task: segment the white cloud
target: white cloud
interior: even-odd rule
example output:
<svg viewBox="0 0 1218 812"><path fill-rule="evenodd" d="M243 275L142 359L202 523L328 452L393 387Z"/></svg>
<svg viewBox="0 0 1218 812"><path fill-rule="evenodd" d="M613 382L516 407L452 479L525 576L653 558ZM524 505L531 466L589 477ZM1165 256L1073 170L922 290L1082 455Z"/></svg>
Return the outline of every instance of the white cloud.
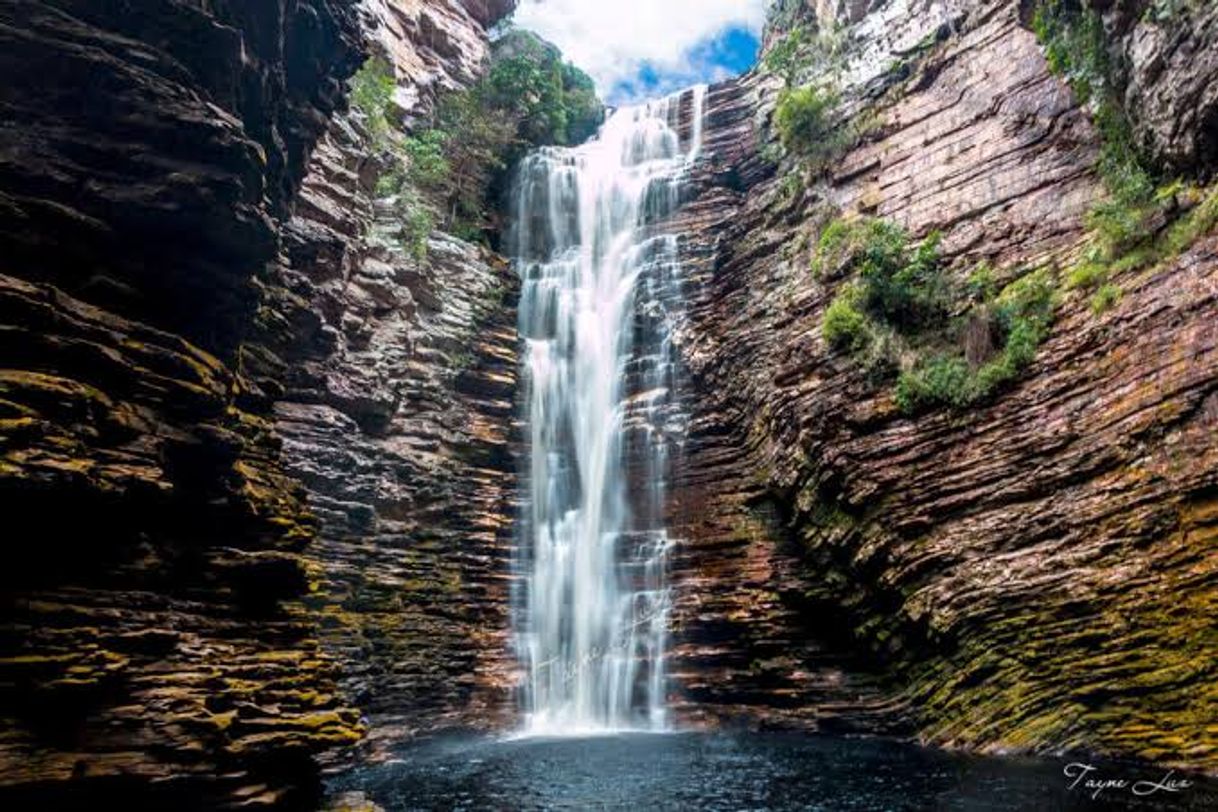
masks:
<svg viewBox="0 0 1218 812"><path fill-rule="evenodd" d="M591 75L603 96L610 96L619 83L633 81L642 65L649 64L662 75L661 87L670 83L723 78L713 75L714 65L698 64L692 49L732 27L744 27L759 34L764 22L767 0L521 0L514 18L517 25L535 32L557 45L569 60Z"/></svg>

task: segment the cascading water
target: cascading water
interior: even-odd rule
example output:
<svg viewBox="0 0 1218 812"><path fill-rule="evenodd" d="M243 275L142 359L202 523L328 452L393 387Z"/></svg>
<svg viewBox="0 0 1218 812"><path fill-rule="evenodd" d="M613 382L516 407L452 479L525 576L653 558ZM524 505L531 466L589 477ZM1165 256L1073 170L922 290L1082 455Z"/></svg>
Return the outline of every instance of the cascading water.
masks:
<svg viewBox="0 0 1218 812"><path fill-rule="evenodd" d="M593 141L574 149L539 149L523 161L515 188L513 238L515 259L523 281L519 327L525 343L526 431L530 447L527 502L522 513L521 589L516 608L518 651L528 675L523 693L528 733L565 734L624 729L665 730L665 649L670 598L666 581L665 483L671 452L683 432L676 394L671 336L680 301L677 237L656 228L677 206L687 171L700 150L705 86L666 99L614 112ZM691 117L686 139L679 137L682 111Z"/></svg>

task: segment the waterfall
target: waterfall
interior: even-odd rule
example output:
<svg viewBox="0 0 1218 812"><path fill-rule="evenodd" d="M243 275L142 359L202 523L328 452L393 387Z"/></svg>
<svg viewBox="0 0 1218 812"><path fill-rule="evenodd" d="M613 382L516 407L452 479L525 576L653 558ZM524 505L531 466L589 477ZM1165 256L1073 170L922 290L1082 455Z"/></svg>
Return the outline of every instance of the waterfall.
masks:
<svg viewBox="0 0 1218 812"><path fill-rule="evenodd" d="M514 188L511 245L522 282L519 329L524 342L525 432L529 447L526 500L522 512L516 612L516 647L527 678L523 691L526 731L539 734L567 734L623 729L666 730L664 655L670 600L665 568L671 541L665 529L665 486L672 451L685 431L676 398L672 335L680 304L678 236L662 231L662 222L679 204L686 173L701 149L705 86L669 98L613 112L595 139L577 148L541 148L523 160ZM690 118L687 137L682 139L678 122L684 110Z"/></svg>

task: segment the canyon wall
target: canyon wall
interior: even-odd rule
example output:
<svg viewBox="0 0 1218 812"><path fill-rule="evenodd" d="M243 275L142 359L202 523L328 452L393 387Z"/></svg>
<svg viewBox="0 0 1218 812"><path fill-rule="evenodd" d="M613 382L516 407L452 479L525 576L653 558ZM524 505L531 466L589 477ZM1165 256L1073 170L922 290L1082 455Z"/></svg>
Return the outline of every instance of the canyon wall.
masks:
<svg viewBox="0 0 1218 812"><path fill-rule="evenodd" d="M425 119L441 92L469 85L485 64L488 28L512 9L510 0L282 0L275 4L5 0L0 6L0 242L0 445L8 556L0 578L0 802L92 809L114 799L149 808L300 807L315 802L320 771L361 744L450 727L502 728L511 724L510 555L516 509L517 279L501 256L437 232L422 259L400 249L395 215L374 192L377 167L365 121L344 107L345 83L368 53L383 55L396 77L395 106L406 124ZM794 19L844 25L843 120L871 123L825 172L808 174L772 152L772 114L782 81L763 69L710 90L704 147L681 211L687 310L677 336L690 429L672 479L674 642L670 666L677 717L690 724L744 723L909 734L935 743L988 751L1086 749L1215 769L1218 470L1218 241L1210 230L1169 258L1115 278L1123 294L1103 313L1062 283L1052 329L1028 369L988 402L909 415L850 358L827 347L821 321L842 280L812 275L811 256L824 225L839 214L885 217L918 236L941 230L943 257L961 280L985 260L1001 285L1039 267L1060 281L1087 248L1087 212L1102 195L1100 133L1069 87L1051 72L1019 2L783 2ZM1186 24L1132 1L1103 6L1135 135L1169 172L1208 181L1216 163L1218 10L1193 8Z"/></svg>
<svg viewBox="0 0 1218 812"><path fill-rule="evenodd" d="M390 217L373 209L365 132L345 109L345 84L370 50L390 56L398 74L397 102L408 120L426 115L440 93L473 82L487 58L486 28L511 10L511 2L286 0L272 4L130 3L9 0L0 7L3 131L0 159L0 235L4 243L0 474L9 538L0 633L0 798L13 805L95 808L112 800L153 809L311 806L319 789L318 766L366 737L366 719L407 707L437 726L458 706L487 719L505 702L506 526L515 509L504 504L514 466L506 450L514 379L513 274L488 251L436 234L426 262L405 261L380 234Z"/></svg>
<svg viewBox="0 0 1218 812"><path fill-rule="evenodd" d="M727 294L720 267L738 239L761 226L768 198L756 197L773 185L776 167L760 158L759 113L767 80L755 73L711 88L706 105L704 159L692 168L686 202L676 215L675 229L684 234L681 271L686 312L676 340L682 365L680 400L690 426L673 469L669 512L670 534L679 541L671 557L674 635L669 660L674 714L682 726L746 725L801 726L815 724L825 731L898 733L905 730L891 698L880 689L875 676L857 667L845 647L819 633L824 629L807 617L804 593L808 587L800 556L788 541L777 511L758 504L766 485L761 466L762 437L749 434L757 405L735 401L737 386L725 377L714 378L704 372L707 362L731 363L736 374L755 360L748 348L766 340L771 321L754 309L751 320L736 313L727 332L713 332L721 342L713 358L699 347L708 328L740 303ZM764 261L765 250L740 262ZM745 212L755 219L735 221Z"/></svg>
<svg viewBox="0 0 1218 812"><path fill-rule="evenodd" d="M994 752L1087 750L1218 769L1215 612L1218 602L1216 423L1218 419L1218 237L1204 232L1175 255L1114 278L1123 292L1114 308L1100 313L1064 281L1086 246L1088 209L1106 194L1096 168L1102 137L1067 85L1053 74L1018 2L894 2L871 5L808 3L846 26L839 76L844 121L870 121L854 145L822 171L804 176L793 158L763 160L780 79L764 70L712 93L707 127L714 158L685 214L692 226L686 245L690 317L680 341L693 411L675 533L683 542L675 572L678 603L674 675L682 697L700 704L697 715L770 724L906 731L935 744ZM812 274L812 255L825 224L837 215L885 217L917 236L942 231L941 252L959 280L987 261L1002 285L1037 267L1058 281L1056 319L1030 367L993 399L962 409L940 407L909 417L857 362L826 344L821 321L842 280ZM1164 165L1202 180L1213 172L1214 8L1199 8L1184 19L1151 22L1147 9L1124 4L1104 17L1119 53L1134 131Z"/></svg>
<svg viewBox="0 0 1218 812"><path fill-rule="evenodd" d="M374 738L391 739L448 726L477 727L507 726L510 709L509 581L516 464L511 442L515 415L517 276L505 260L486 249L434 232L422 258L402 247L393 205L375 195L376 180L386 169L358 111L338 116L315 151L294 216L287 224L275 298L261 320L268 348L260 373L283 386L276 398L275 424L289 472L304 482L310 506L320 520L318 539L307 551L322 586L309 604L320 614L326 650L343 664L339 689L368 717ZM442 93L468 86L479 77L489 54L485 27L511 10L512 3L371 3L363 19L373 52L394 71L396 116L407 122L425 119Z"/></svg>
<svg viewBox="0 0 1218 812"><path fill-rule="evenodd" d="M332 662L321 654L316 627L299 598L313 587L301 552L315 529L299 486L284 469L266 393L246 373L244 363L267 263L273 261L311 150L343 100L343 80L359 67L363 45L355 16L345 3L311 0L267 4L128 3L11 0L0 7L0 63L3 67L3 148L0 152L0 233L3 237L3 456L0 473L7 522L0 663L0 792L9 806L98 807L114 799L163 807L300 802L318 788L314 754L361 738L359 714L335 698Z"/></svg>

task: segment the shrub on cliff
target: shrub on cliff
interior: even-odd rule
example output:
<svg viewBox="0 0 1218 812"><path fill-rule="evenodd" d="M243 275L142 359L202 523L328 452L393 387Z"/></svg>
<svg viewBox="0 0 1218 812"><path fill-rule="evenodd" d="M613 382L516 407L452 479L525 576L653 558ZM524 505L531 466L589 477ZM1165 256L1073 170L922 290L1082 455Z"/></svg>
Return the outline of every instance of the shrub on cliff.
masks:
<svg viewBox="0 0 1218 812"><path fill-rule="evenodd" d="M967 405L973 398L972 376L967 362L963 358L944 355L938 355L927 360L921 361L912 369L902 373L896 386L895 399L902 411L910 414L925 405L939 403L958 407Z"/></svg>
<svg viewBox="0 0 1218 812"><path fill-rule="evenodd" d="M857 352L865 348L869 338L867 317L862 309L864 290L859 284L849 284L840 291L826 310L823 321L822 332L827 343L836 350Z"/></svg>
<svg viewBox="0 0 1218 812"><path fill-rule="evenodd" d="M949 294L938 254L939 234L933 233L916 246L910 246L908 236L903 229L890 221L868 218L838 220L828 225L821 235L813 261L814 271L823 276L857 271L860 279L860 303L871 315L899 329L908 330L933 326L945 318Z"/></svg>
<svg viewBox="0 0 1218 812"><path fill-rule="evenodd" d="M933 231L915 248L893 253L888 245L881 249L883 262L867 256L862 266L862 277L867 287L869 307L896 326L905 329L923 328L936 325L945 318L948 305L947 284L941 266L938 250L940 235Z"/></svg>
<svg viewBox="0 0 1218 812"><path fill-rule="evenodd" d="M851 219L837 219L829 223L821 233L813 260L813 272L819 276L839 275L861 265L888 267L897 267L902 263L907 247L908 239L904 229L892 222L876 218L855 218Z"/></svg>
<svg viewBox="0 0 1218 812"><path fill-rule="evenodd" d="M437 131L444 144L445 160L448 166L447 176L432 190L443 207L443 223L446 229L460 237L477 239L487 225L489 188L507 164L508 158L517 145L517 125L508 111L490 106L475 92L451 94L440 103L433 132Z"/></svg>
<svg viewBox="0 0 1218 812"><path fill-rule="evenodd" d="M840 98L834 89L810 85L805 87L784 89L781 93L775 115L775 124L781 142L788 151L806 158L816 164L826 161L838 153L841 149L845 140L845 130L838 119L838 110Z"/></svg>
<svg viewBox="0 0 1218 812"><path fill-rule="evenodd" d="M391 146L391 137L394 129L389 119L389 111L396 86L392 68L384 58L374 57L367 61L351 80L350 103L360 115L377 151L387 149Z"/></svg>
<svg viewBox="0 0 1218 812"><path fill-rule="evenodd" d="M1113 78L1114 70L1109 52L1110 45L1100 13L1065 0L1038 0L1032 26L1043 47L1051 70L1067 80L1080 103L1089 108L1101 137L1099 170L1110 196L1096 206L1094 216L1113 239L1112 248L1117 249L1144 229L1146 219L1151 216L1155 193L1155 184L1146 160L1137 147L1129 120L1121 105L1120 92Z"/></svg>
<svg viewBox="0 0 1218 812"><path fill-rule="evenodd" d="M764 68L783 77L789 84L794 81L802 65L803 60L801 56L805 46L806 35L804 25L795 25L771 47L762 60L762 64Z"/></svg>
<svg viewBox="0 0 1218 812"><path fill-rule="evenodd" d="M1087 218L1092 243L1084 261L1070 276L1070 286L1089 292L1108 285L1105 296L1093 298L1093 309L1099 314L1115 303L1109 279L1115 274L1150 266L1175 256L1205 229L1204 198L1216 190L1195 189L1180 181L1166 182L1140 148L1123 105L1123 90L1119 84L1101 14L1093 8L1066 0L1038 0L1032 24L1052 71L1067 80L1080 103L1089 110L1101 138L1097 169L1108 193L1092 207ZM1148 19L1166 20L1196 7L1193 0L1155 3L1145 11Z"/></svg>
<svg viewBox="0 0 1218 812"><path fill-rule="evenodd" d="M1108 311L1118 303L1123 295L1123 291L1117 286L1110 283L1106 283L1098 288L1090 300L1090 304L1092 311L1095 315L1100 315Z"/></svg>
<svg viewBox="0 0 1218 812"><path fill-rule="evenodd" d="M978 313L987 329L998 333L1001 350L992 357L971 364L966 354L940 352L927 358L919 357L912 366L902 371L896 385L895 400L903 412L910 413L940 405L961 408L971 406L991 397L998 389L1012 381L1034 360L1037 349L1047 335L1052 322L1056 296L1054 284L1047 272L1042 270L1025 274L1007 286L995 299L982 303Z"/></svg>
<svg viewBox="0 0 1218 812"><path fill-rule="evenodd" d="M831 82L842 67L846 40L844 28L834 24L821 26L813 19L808 19L805 24L792 22L777 27L785 33L775 37L774 41L762 59L762 68L782 77L788 87L798 84L810 77L815 76Z"/></svg>
<svg viewBox="0 0 1218 812"><path fill-rule="evenodd" d="M370 59L352 80L352 103L364 122L373 150L392 157L376 188L381 197L393 197L400 216L403 247L420 256L425 250L426 238L436 220L453 235L476 241L494 227L490 220L491 201L511 165L531 147L579 142L593 134L603 118L603 107L597 98L592 80L573 66L563 63L560 51L529 32L512 31L496 42L487 74L471 88L446 94L440 99L430 123L405 136L390 116L395 85L391 66L381 58Z"/></svg>
<svg viewBox="0 0 1218 812"><path fill-rule="evenodd" d="M833 351L847 352L873 382L881 383L899 369L895 392L896 404L907 413L938 405L960 408L978 403L1015 378L1034 359L1037 348L1049 332L1055 305L1055 287L1047 272L1025 273L996 294L992 268L979 265L963 284L952 282L939 255L939 234L933 233L914 246L899 225L879 219L857 218L831 222L821 233L812 264L822 280L850 276L824 314L821 333Z"/></svg>

